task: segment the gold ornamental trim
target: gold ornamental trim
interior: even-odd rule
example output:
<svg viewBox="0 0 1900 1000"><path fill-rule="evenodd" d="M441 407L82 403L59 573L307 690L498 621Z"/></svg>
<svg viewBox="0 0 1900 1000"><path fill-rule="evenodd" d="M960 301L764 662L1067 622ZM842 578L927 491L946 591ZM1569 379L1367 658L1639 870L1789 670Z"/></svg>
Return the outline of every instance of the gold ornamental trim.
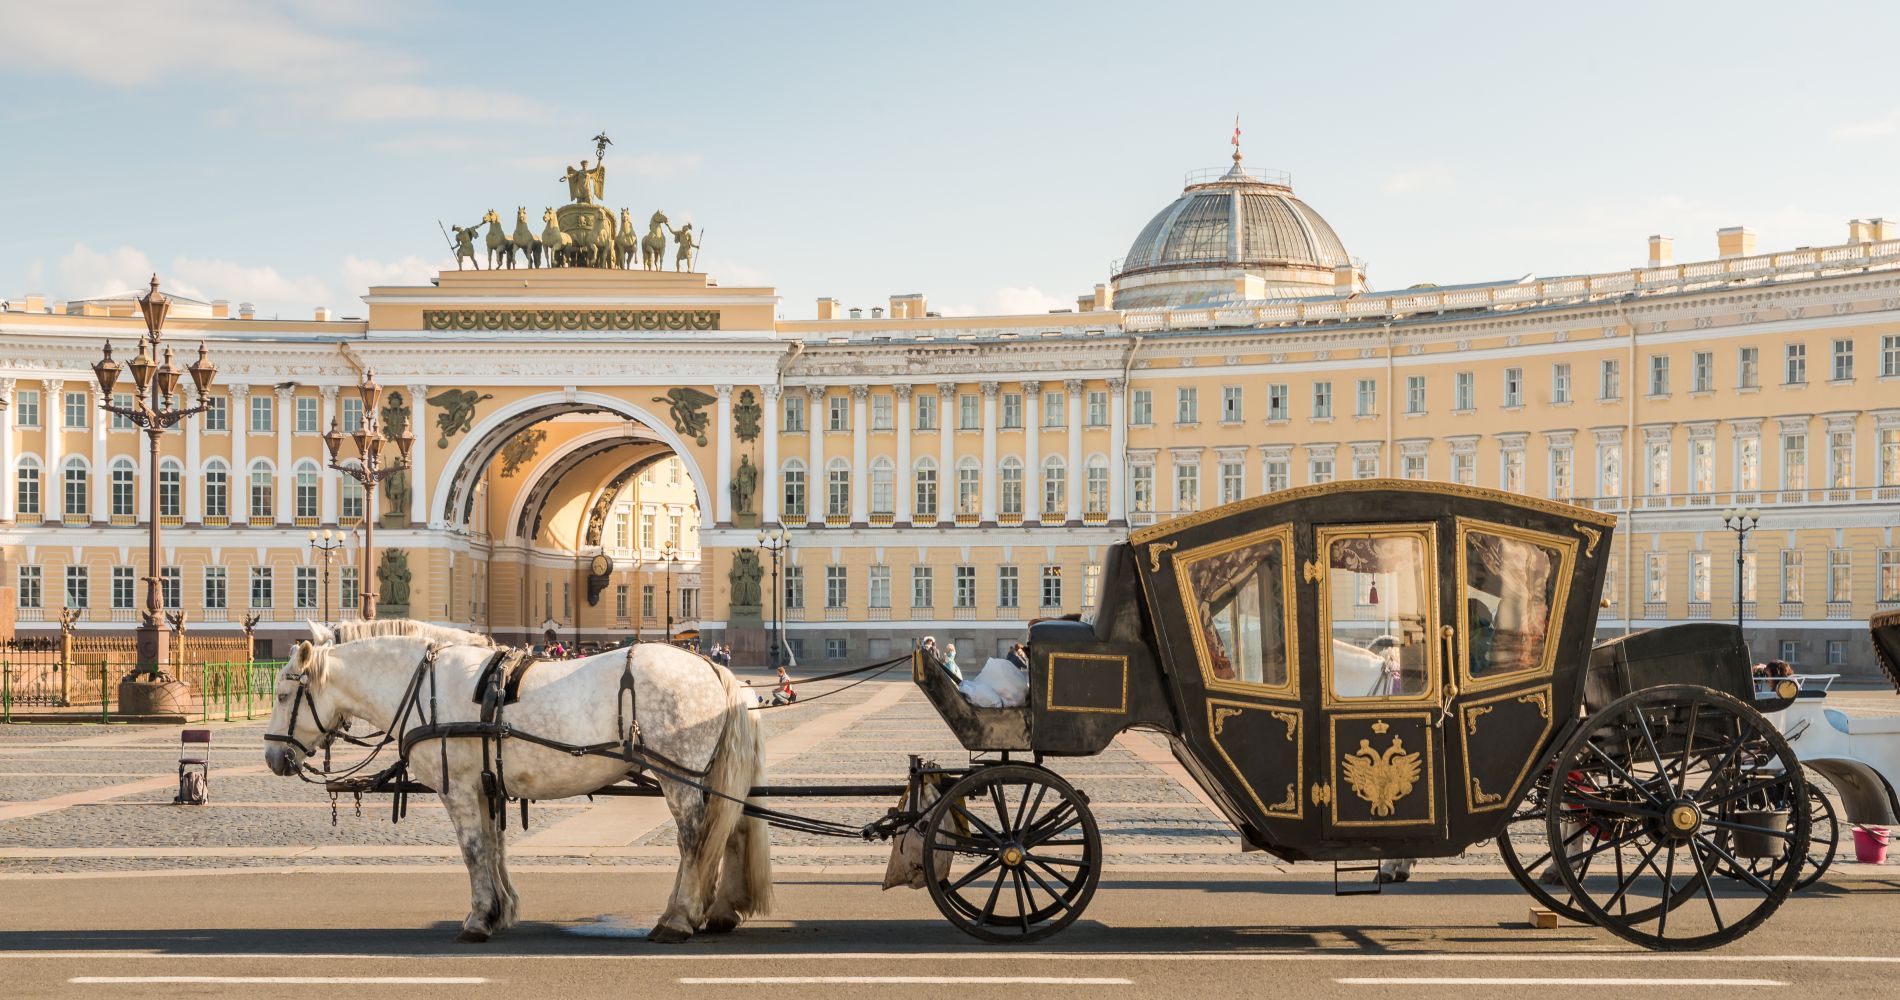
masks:
<svg viewBox="0 0 1900 1000"><path fill-rule="evenodd" d="M1077 713L1112 714L1125 714L1128 710L1129 671L1128 657L1124 655L1065 652L1055 652L1050 655L1047 673L1045 705L1049 710ZM1113 663L1120 670L1120 703L1115 707L1070 705L1056 703L1056 675L1059 667L1066 661L1095 661Z"/></svg>
<svg viewBox="0 0 1900 1000"><path fill-rule="evenodd" d="M1553 673L1576 564L1578 540L1529 529L1481 520L1460 517L1456 519L1456 587L1461 590L1469 585L1468 537L1475 533L1487 534L1557 551L1559 558L1558 565L1553 568L1555 583L1547 617L1542 655L1535 666L1482 677L1471 676L1470 632L1461 610L1457 644L1458 672L1463 690L1473 693L1524 683L1529 680L1547 677ZM1464 608L1460 600L1456 607Z"/></svg>
<svg viewBox="0 0 1900 1000"><path fill-rule="evenodd" d="M1207 702L1210 742L1235 779L1262 813L1272 818L1303 819L1303 811L1296 789L1304 774L1304 744L1295 737L1301 720L1301 713L1271 706L1209 698ZM1294 743L1294 771L1291 782L1287 785L1287 798L1269 805L1220 741L1225 725L1231 719L1239 716L1245 711L1264 712L1287 726L1288 740ZM1320 786L1315 784L1315 796Z"/></svg>
<svg viewBox="0 0 1900 1000"><path fill-rule="evenodd" d="M426 310L422 313L424 330L464 332L537 331L547 332L610 331L716 331L720 329L719 310L614 310L455 309L451 310Z"/></svg>
<svg viewBox="0 0 1900 1000"><path fill-rule="evenodd" d="M1461 709L1466 733L1460 746L1464 774L1471 776L1466 801L1467 811L1474 814L1506 808L1511 802L1510 797L1523 787L1553 727L1549 708L1552 688L1546 684L1528 691L1520 690L1499 694L1464 704ZM1535 707L1544 721L1543 727L1532 744L1525 748L1522 765L1508 788L1498 795L1484 793L1472 771L1472 745L1477 736L1480 721L1500 704L1511 701ZM1503 752L1492 746L1487 752L1495 754Z"/></svg>
<svg viewBox="0 0 1900 1000"><path fill-rule="evenodd" d="M1342 819L1338 811L1343 792L1337 793L1328 785L1331 824L1340 828L1420 827L1438 825L1435 763L1433 741L1436 730L1431 713L1411 712L1334 713L1328 721L1328 758L1335 777L1343 780L1359 798L1372 806L1373 819L1356 820ZM1371 721L1373 729L1389 718L1421 724L1423 747L1407 748L1396 734L1382 752L1371 747L1369 739L1361 739L1359 747L1350 753L1343 753L1338 741L1341 723ZM1426 815L1421 819L1388 819L1399 803L1421 786L1425 793Z"/></svg>
<svg viewBox="0 0 1900 1000"><path fill-rule="evenodd" d="M1298 698L1300 665L1296 602L1294 598L1294 535L1291 525L1277 525L1175 554L1172 561L1187 631L1195 652L1204 685L1210 690L1257 697ZM1255 545L1265 541L1278 541L1282 548L1282 588L1281 627L1286 643L1286 683L1275 685L1215 677L1212 668L1212 656L1197 617L1204 598L1192 584L1192 569L1196 563ZM1179 545L1171 542L1149 546L1151 555L1164 544L1170 551Z"/></svg>
<svg viewBox="0 0 1900 1000"><path fill-rule="evenodd" d="M1309 497L1384 490L1434 493L1498 503L1518 508L1534 510L1605 528L1614 527L1617 518L1586 507L1483 487L1426 480L1375 478L1359 480L1345 480L1295 487L1241 500L1143 528L1130 534L1131 543L1141 544L1236 514L1305 499Z"/></svg>
<svg viewBox="0 0 1900 1000"><path fill-rule="evenodd" d="M1320 627L1317 639L1320 663L1321 701L1324 708L1365 708L1374 705L1441 704L1442 646L1428 637L1439 635L1439 587L1437 526L1435 522L1398 522L1317 526L1314 530L1314 549L1322 564L1329 564L1332 542L1341 539L1411 539L1418 543L1421 563L1417 570L1428 683L1422 691L1408 695L1338 695L1335 685L1333 651L1332 576L1324 567L1317 572L1317 603Z"/></svg>

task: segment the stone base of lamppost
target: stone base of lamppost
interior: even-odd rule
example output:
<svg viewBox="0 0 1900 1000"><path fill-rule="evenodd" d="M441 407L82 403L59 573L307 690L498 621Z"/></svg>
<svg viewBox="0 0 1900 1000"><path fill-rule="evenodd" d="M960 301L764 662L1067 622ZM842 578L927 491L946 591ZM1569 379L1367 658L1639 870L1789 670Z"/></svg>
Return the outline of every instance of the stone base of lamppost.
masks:
<svg viewBox="0 0 1900 1000"><path fill-rule="evenodd" d="M186 683L163 673L156 676L144 672L124 677L118 685L116 713L131 716L189 716L191 707L191 691Z"/></svg>
<svg viewBox="0 0 1900 1000"><path fill-rule="evenodd" d="M769 633L761 618L761 607L733 605L728 608L727 623L723 639L731 645L733 668L765 667L769 665Z"/></svg>

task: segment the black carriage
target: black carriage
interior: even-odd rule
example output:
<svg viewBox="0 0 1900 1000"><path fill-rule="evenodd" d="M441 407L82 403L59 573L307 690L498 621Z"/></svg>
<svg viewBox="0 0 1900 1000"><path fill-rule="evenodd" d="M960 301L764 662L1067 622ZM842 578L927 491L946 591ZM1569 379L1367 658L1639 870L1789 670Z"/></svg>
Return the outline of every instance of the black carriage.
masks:
<svg viewBox="0 0 1900 1000"><path fill-rule="evenodd" d="M1752 705L1747 650L1733 626L1698 625L1638 634L1592 648L1615 518L1582 507L1440 482L1358 480L1287 490L1144 528L1106 553L1099 604L1090 620L1032 623L1027 704L1013 708L977 708L927 650L913 658L914 678L974 759L969 768L913 771L912 791L932 899L955 925L987 941L1035 940L1068 926L1084 909L1101 875L1101 842L1085 796L1058 776L1052 758L1097 754L1127 728L1157 731L1250 848L1298 861L1358 862L1451 856L1494 838L1517 877L1543 902L1650 948L1708 948L1747 933L1792 892L1807 844L1806 788L1789 746Z"/></svg>

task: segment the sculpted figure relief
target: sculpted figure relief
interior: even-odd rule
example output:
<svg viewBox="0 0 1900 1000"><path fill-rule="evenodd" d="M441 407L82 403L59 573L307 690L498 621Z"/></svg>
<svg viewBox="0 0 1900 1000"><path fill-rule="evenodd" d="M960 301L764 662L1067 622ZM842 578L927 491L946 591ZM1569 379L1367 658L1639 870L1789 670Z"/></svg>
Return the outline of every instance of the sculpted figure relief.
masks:
<svg viewBox="0 0 1900 1000"><path fill-rule="evenodd" d="M735 472L729 488L734 512L748 514L752 512L752 501L756 491L758 475L757 468L751 464L748 455L742 455L741 462Z"/></svg>
<svg viewBox="0 0 1900 1000"><path fill-rule="evenodd" d="M759 607L761 600L760 584L762 569L756 550L747 548L736 550L728 576L731 592L730 605L741 607Z"/></svg>
<svg viewBox="0 0 1900 1000"><path fill-rule="evenodd" d="M567 168L562 179L567 182L572 202L579 204L592 204L595 199L603 196L605 171L604 164L588 169L588 160L582 159L579 168Z"/></svg>
<svg viewBox="0 0 1900 1000"><path fill-rule="evenodd" d="M427 403L443 411L437 415L437 424L440 432L436 447L447 449L450 439L471 428L477 404L493 398L492 394L485 393L477 394L474 390L462 389L451 389L428 398Z"/></svg>
<svg viewBox="0 0 1900 1000"><path fill-rule="evenodd" d="M760 423L763 412L752 390L748 389L742 391L732 410L734 432L739 441L748 443L757 439L760 432Z"/></svg>
<svg viewBox="0 0 1900 1000"><path fill-rule="evenodd" d="M677 245L676 260L676 271L686 271L691 270L692 257L698 246L693 231L693 224L689 222L679 229L672 229Z"/></svg>
<svg viewBox="0 0 1900 1000"><path fill-rule="evenodd" d="M536 428L518 434L504 445L501 452L503 463L501 474L503 478L513 478L524 464L532 460L540 444L546 439L547 431Z"/></svg>
<svg viewBox="0 0 1900 1000"><path fill-rule="evenodd" d="M409 604L411 576L406 549L385 549L382 555L377 570L379 609L384 607L405 608Z"/></svg>
<svg viewBox="0 0 1900 1000"><path fill-rule="evenodd" d="M677 432L696 441L702 448L707 445L706 429L709 418L703 411L705 406L715 401L715 396L696 389L680 387L672 389L663 397L653 397L653 401L668 403L671 417Z"/></svg>
<svg viewBox="0 0 1900 1000"><path fill-rule="evenodd" d="M480 269L474 245L474 241L477 234L477 226L463 227L458 225L452 227L454 235L454 246L458 271L462 269L462 261L465 257L475 269Z"/></svg>

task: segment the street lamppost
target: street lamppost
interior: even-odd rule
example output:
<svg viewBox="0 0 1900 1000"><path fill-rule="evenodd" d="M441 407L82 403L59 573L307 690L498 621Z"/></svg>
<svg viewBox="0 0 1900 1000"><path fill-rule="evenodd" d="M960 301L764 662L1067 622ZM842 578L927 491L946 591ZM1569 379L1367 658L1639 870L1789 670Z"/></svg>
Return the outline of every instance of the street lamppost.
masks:
<svg viewBox="0 0 1900 1000"><path fill-rule="evenodd" d="M1760 515L1759 508L1729 507L1722 512L1725 527L1737 534L1735 597L1735 606L1738 629L1742 628L1744 617L1743 582L1744 554L1747 535L1758 526Z"/></svg>
<svg viewBox="0 0 1900 1000"><path fill-rule="evenodd" d="M324 621L328 623L333 621L330 612L330 567L336 551L346 544L344 532L325 529L320 532L315 531L309 532L309 546L320 554L322 560L321 583L323 594L323 609Z"/></svg>
<svg viewBox="0 0 1900 1000"><path fill-rule="evenodd" d="M361 618L368 621L375 617L377 593L373 575L373 531L378 512L376 498L377 486L383 479L409 468L409 457L416 437L408 425L394 439L400 454L393 462L385 462L382 450L385 440L378 409L382 388L375 382L373 370L367 370L356 388L362 403L362 413L358 427L350 430L347 435L356 445L358 459L348 463L341 461L341 448L345 435L338 418L333 417L332 426L323 436L330 456L329 466L359 483L364 491L363 537L358 578Z"/></svg>
<svg viewBox="0 0 1900 1000"><path fill-rule="evenodd" d="M671 580L673 565L680 560L680 554L676 546L670 540L663 549L660 557L665 566L666 572L665 578L666 586L665 600L666 604L666 643L675 642L674 625L674 598Z"/></svg>
<svg viewBox="0 0 1900 1000"><path fill-rule="evenodd" d="M772 611L771 650L770 665L775 672L781 666L782 634L782 618L781 603L783 599L783 590L780 580L779 554L789 549L791 542L789 531L781 524L769 532L760 532L757 537L759 547L770 554L771 561L772 599L769 603Z"/></svg>
<svg viewBox="0 0 1900 1000"><path fill-rule="evenodd" d="M104 400L101 408L126 418L148 435L149 461L150 516L148 520L148 564L146 605L136 632L136 665L131 677L145 673L156 679L166 658L167 636L162 608L160 560L160 444L163 433L189 416L205 410L205 396L217 373L201 341L198 358L188 368L199 402L193 406L174 406L183 372L173 363L172 348L165 347L162 363L155 359L171 300L158 290L159 282L154 273L148 293L137 300L149 334L140 339L138 355L123 366L131 375L136 390L132 406L122 407L111 403L112 390L122 374L120 364L113 359L110 340L105 344L103 357L92 367Z"/></svg>

